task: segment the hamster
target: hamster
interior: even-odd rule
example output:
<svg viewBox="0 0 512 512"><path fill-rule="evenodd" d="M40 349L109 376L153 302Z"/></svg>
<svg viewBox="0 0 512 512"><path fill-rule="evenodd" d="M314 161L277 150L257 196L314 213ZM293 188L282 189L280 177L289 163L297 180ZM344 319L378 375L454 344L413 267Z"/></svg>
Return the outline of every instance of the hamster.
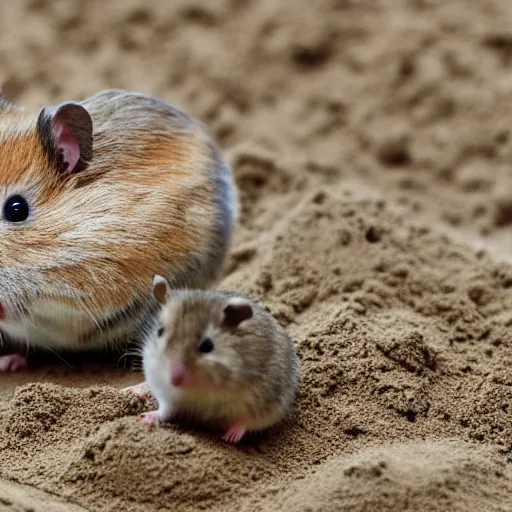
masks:
<svg viewBox="0 0 512 512"><path fill-rule="evenodd" d="M265 429L280 421L289 409L296 395L299 379L300 363L293 343L284 330L267 310L245 297L229 293L195 290L171 290L166 280L160 276L154 276L153 295L162 306L160 314L143 347L143 368L146 381L124 390L142 396L151 393L157 400L158 410L143 414L143 421L149 425L165 422L176 416L182 416L226 429L222 440L238 443L246 432Z"/></svg>
<svg viewBox="0 0 512 512"><path fill-rule="evenodd" d="M28 346L50 349L82 350L116 346L140 339L156 310L150 292L154 274L163 274L172 287L207 288L216 282L222 270L238 211L238 197L231 170L203 125L176 107L146 94L121 90L105 90L87 99L43 108L37 113L26 111L0 96L0 331L10 340L20 343L20 353ZM23 369L25 361L19 353L0 357L0 371Z"/></svg>

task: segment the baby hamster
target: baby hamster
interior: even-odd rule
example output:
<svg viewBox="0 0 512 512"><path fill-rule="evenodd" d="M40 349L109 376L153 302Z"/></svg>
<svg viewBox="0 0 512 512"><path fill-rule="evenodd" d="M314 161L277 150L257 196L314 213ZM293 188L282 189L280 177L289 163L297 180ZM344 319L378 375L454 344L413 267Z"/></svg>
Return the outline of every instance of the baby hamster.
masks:
<svg viewBox="0 0 512 512"><path fill-rule="evenodd" d="M80 102L69 102L41 109L38 114L19 108L0 96L0 329L9 339L20 343L21 353L27 345L52 349L81 350L105 347L138 340L156 309L150 291L155 273L165 276L171 286L205 288L215 283L222 269L238 210L237 195L231 170L221 156L218 148L202 124L174 106L146 94L120 90L106 90ZM0 358L0 371L24 368L23 356L11 354Z"/></svg>
<svg viewBox="0 0 512 512"><path fill-rule="evenodd" d="M153 295L162 306L160 314L143 347L143 365L146 382L126 389L132 393L143 395L147 386L158 402L158 410L143 414L144 421L149 424L167 421L175 416L184 416L227 429L222 439L236 444L247 431L262 430L281 420L294 400L298 385L300 364L293 342L271 314L261 306L242 296L214 291L186 290L171 290L166 280L160 276L154 276Z"/></svg>

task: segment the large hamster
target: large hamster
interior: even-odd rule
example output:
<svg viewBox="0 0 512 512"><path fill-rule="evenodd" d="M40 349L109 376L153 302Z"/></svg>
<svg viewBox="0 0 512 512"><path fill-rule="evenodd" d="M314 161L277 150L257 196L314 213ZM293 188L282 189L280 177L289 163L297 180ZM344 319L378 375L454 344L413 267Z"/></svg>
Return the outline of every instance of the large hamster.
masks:
<svg viewBox="0 0 512 512"><path fill-rule="evenodd" d="M8 337L20 342L20 351L28 345L54 349L85 350L138 339L155 310L150 292L154 274L163 274L172 287L208 287L219 277L230 241L237 210L237 197L231 170L202 124L177 108L149 95L121 90L106 90L80 102L68 102L31 113L0 98L0 330ZM17 354L0 357L0 370L14 370L23 366L24 358Z"/></svg>

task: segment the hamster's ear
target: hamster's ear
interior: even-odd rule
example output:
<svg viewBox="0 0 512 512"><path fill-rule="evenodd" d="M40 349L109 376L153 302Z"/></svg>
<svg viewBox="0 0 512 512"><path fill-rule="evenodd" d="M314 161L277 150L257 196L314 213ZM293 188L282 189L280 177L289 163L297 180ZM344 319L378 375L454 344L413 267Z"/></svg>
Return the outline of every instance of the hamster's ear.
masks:
<svg viewBox="0 0 512 512"><path fill-rule="evenodd" d="M155 275L153 282L153 286L152 291L153 297L161 304L165 304L168 298L169 292L169 287L168 283L165 278L159 275Z"/></svg>
<svg viewBox="0 0 512 512"><path fill-rule="evenodd" d="M222 326L229 328L236 328L242 322L249 319L253 316L253 309L251 303L246 299L238 297L232 297L228 302L223 311L224 315Z"/></svg>
<svg viewBox="0 0 512 512"><path fill-rule="evenodd" d="M45 107L41 109L37 122L37 130L47 157L56 165L58 171L70 173L84 170L92 158L93 138L93 126L91 117L85 108L77 103L68 102L54 107Z"/></svg>

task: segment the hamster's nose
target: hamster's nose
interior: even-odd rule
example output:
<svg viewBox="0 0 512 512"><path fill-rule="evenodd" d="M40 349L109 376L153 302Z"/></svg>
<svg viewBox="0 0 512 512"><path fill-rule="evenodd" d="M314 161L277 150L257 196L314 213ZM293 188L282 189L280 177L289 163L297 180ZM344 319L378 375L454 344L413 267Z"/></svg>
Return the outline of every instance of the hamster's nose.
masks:
<svg viewBox="0 0 512 512"><path fill-rule="evenodd" d="M0 302L0 320L5 318L5 311L3 306Z"/></svg>
<svg viewBox="0 0 512 512"><path fill-rule="evenodd" d="M176 387L182 386L185 382L187 376L187 372L185 368L181 365L172 365L171 370L171 382L173 386L178 386Z"/></svg>

